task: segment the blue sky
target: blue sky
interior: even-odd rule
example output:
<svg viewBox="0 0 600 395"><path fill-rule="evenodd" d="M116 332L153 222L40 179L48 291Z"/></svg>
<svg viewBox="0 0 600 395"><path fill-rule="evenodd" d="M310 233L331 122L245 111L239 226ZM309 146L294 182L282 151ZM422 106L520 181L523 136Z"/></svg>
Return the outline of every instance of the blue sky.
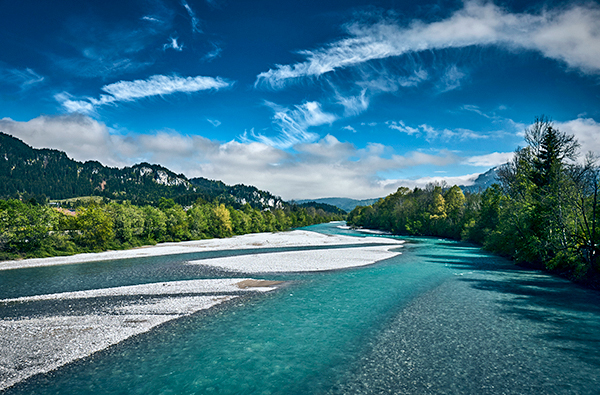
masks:
<svg viewBox="0 0 600 395"><path fill-rule="evenodd" d="M516 148L523 145L523 130L539 115L550 116L561 130L576 135L584 151L600 152L600 4L596 2L440 1L308 1L296 2L211 0L31 1L0 1L0 129L38 148L57 148L78 160L97 160L109 166L126 166L143 161L160 164L185 175L253 185L289 199L343 196L361 198L384 196L402 186L412 187L443 179L450 183L468 183L475 175L508 160Z"/></svg>

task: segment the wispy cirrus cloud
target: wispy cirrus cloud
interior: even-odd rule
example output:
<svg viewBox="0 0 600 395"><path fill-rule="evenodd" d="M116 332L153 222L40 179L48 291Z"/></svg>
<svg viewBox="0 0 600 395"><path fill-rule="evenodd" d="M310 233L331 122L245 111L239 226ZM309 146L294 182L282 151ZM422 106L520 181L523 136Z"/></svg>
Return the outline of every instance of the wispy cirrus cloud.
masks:
<svg viewBox="0 0 600 395"><path fill-rule="evenodd" d="M376 23L355 22L346 26L348 37L318 49L299 51L307 60L295 64L281 65L257 75L256 85L264 84L273 88L281 88L288 83L300 78L317 77L335 70L356 66L372 60L389 58L422 51L492 45L540 52L545 57L563 62L570 67L592 74L600 74L600 6L593 3L575 4L565 8L545 9L538 13L511 13L492 2L466 1L464 7L445 19L433 22L414 21L405 27L392 20L381 20ZM462 78L460 70L450 70L447 86L452 87Z"/></svg>
<svg viewBox="0 0 600 395"><path fill-rule="evenodd" d="M202 30L200 28L200 22L196 15L196 14L187 2L186 0L181 0L182 5L186 10L190 18L192 29L192 31L199 33L202 33Z"/></svg>
<svg viewBox="0 0 600 395"><path fill-rule="evenodd" d="M216 78L204 76L188 77L182 77L175 75L168 76L162 75L155 75L145 80L121 81L101 87L106 94L102 94L99 98L93 98L89 97L82 99L77 99L65 92L56 95L55 99L60 102L65 109L70 112L92 113L97 107L108 104L113 104L117 102L128 102L152 96L164 96L179 93L190 93L207 90L218 90L232 87L233 83L219 77Z"/></svg>
<svg viewBox="0 0 600 395"><path fill-rule="evenodd" d="M221 121L215 119L211 119L207 118L206 120L215 127L217 127L221 125Z"/></svg>
<svg viewBox="0 0 600 395"><path fill-rule="evenodd" d="M462 80L466 77L466 73L460 70L456 65L452 65L446 69L438 85L439 92L445 92L460 88Z"/></svg>
<svg viewBox="0 0 600 395"><path fill-rule="evenodd" d="M46 79L30 68L21 69L9 67L0 62L0 79L3 83L11 85L18 88L22 93L43 82Z"/></svg>
<svg viewBox="0 0 600 395"><path fill-rule="evenodd" d="M211 43L212 47L213 45L213 50L212 50L202 57L202 61L210 62L220 56L223 50L220 46L214 43Z"/></svg>
<svg viewBox="0 0 600 395"><path fill-rule="evenodd" d="M155 49L163 46L163 40L173 29L174 11L155 2L152 14L140 14L137 19L116 17L112 19L99 17L93 11L88 15L71 16L64 22L65 30L60 32L60 38L69 51L55 51L47 54L54 65L66 71L72 76L87 78L94 78L99 77L108 78L142 70L153 64L156 60ZM96 4L90 4L91 9L100 6Z"/></svg>
<svg viewBox="0 0 600 395"><path fill-rule="evenodd" d="M270 137L263 134L257 134L252 131L241 136L243 142L258 141L271 146L279 148L289 148L297 144L315 141L318 137L318 135L309 131L310 127L318 126L326 124L330 124L337 119L336 115L323 111L320 103L312 101L297 105L292 109L284 107L265 100L265 105L272 109L274 113L272 119L274 127L278 132L278 135Z"/></svg>
<svg viewBox="0 0 600 395"><path fill-rule="evenodd" d="M486 139L490 137L489 135L462 128L451 130L447 128L439 129L427 124L422 124L415 127L409 126L402 121L387 121L386 124L391 129L411 136L420 137L424 137L427 141L456 139L463 140Z"/></svg>
<svg viewBox="0 0 600 395"><path fill-rule="evenodd" d="M158 18L153 16L147 15L146 15L141 18L142 20L151 22L156 23L161 23L161 20Z"/></svg>
<svg viewBox="0 0 600 395"><path fill-rule="evenodd" d="M367 90L363 89L359 95L353 96L344 96L337 92L336 93L336 102L344 107L344 116L350 116L357 115L363 112L368 108L370 103L370 99L367 94Z"/></svg>

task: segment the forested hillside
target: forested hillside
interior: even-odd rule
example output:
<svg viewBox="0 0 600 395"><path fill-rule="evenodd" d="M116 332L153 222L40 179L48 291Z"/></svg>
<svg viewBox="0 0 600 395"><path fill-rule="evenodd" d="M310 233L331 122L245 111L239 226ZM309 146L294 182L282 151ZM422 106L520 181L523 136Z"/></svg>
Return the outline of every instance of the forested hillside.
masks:
<svg viewBox="0 0 600 395"><path fill-rule="evenodd" d="M498 169L498 182L481 193L463 193L457 185L450 188L439 185L431 185L424 189L401 189L371 206L358 207L348 214L349 225L388 230L397 234L439 236L477 242L489 250L512 257L517 262L557 272L573 279L600 286L600 209L598 199L600 180L600 170L593 155L589 154L582 158L579 153L579 145L574 138L561 132L548 119L541 117L525 133L527 146L517 151L512 161Z"/></svg>
<svg viewBox="0 0 600 395"><path fill-rule="evenodd" d="M99 196L118 201L129 201L135 204L157 204L160 198L172 198L179 204L190 205L200 199L209 202L216 201L239 208L247 203L257 209L272 208L283 208L285 203L279 197L251 186L241 185L229 186L221 182L200 178L187 179L184 175L175 173L161 166L143 163L121 169L108 167L94 161L80 162L68 158L64 152L47 149L33 149L18 139L0 132L0 199L16 198L23 200L34 199L41 202L47 199L64 199L85 196Z"/></svg>

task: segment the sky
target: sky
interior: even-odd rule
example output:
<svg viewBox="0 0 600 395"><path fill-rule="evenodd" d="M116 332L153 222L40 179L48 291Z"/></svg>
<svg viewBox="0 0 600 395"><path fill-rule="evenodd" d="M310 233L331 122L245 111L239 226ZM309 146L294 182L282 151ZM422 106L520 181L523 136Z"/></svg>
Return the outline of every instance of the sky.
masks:
<svg viewBox="0 0 600 395"><path fill-rule="evenodd" d="M443 180L450 184L469 184L475 176L509 160L516 149L524 145L524 131L538 116L549 116L560 130L576 136L583 152L600 152L600 3L564 1L369 1L163 0L77 1L0 0L0 131L17 137L36 148L57 148L78 161L96 160L108 166L122 167L144 162L160 164L183 175L253 185L288 200L330 197L369 198L386 196L401 186L412 187Z"/></svg>

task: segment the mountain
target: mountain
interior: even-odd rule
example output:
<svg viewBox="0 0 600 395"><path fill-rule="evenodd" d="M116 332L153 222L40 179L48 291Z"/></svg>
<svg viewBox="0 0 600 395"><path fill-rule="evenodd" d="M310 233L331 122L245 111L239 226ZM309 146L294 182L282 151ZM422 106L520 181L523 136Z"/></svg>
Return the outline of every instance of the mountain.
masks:
<svg viewBox="0 0 600 395"><path fill-rule="evenodd" d="M242 184L238 184L233 186L229 186L220 181L209 180L205 178L200 177L190 179L191 184L204 193L209 196L220 197L220 201L226 204L230 204L234 206L241 206L247 203L256 208L284 208L285 202L279 197L274 195L267 191L263 191L253 186L249 186Z"/></svg>
<svg viewBox="0 0 600 395"><path fill-rule="evenodd" d="M494 167L484 173L481 174L475 179L473 184L468 186L459 186L465 192L469 192L473 193L482 192L493 184L498 182L498 167Z"/></svg>
<svg viewBox="0 0 600 395"><path fill-rule="evenodd" d="M163 166L144 163L122 168L107 167L96 161L79 162L71 159L63 152L51 149L34 149L18 139L0 131L0 198L33 198L37 200L54 199L63 199L93 195L118 200L129 200L137 204L154 204L162 197L171 198L182 205L188 205L199 199L207 201L217 201L237 207L247 203L257 209L282 208L286 205L282 199L252 186L240 185L229 186L221 182L200 178L187 179L183 174L176 174Z"/></svg>
<svg viewBox="0 0 600 395"><path fill-rule="evenodd" d="M325 204L337 207L347 212L352 211L355 207L360 206L367 206L377 202L380 198L369 199L359 200L347 198L341 198L337 197L335 198L331 198L309 199L294 201L298 204L305 204L310 202L314 202L318 204Z"/></svg>

